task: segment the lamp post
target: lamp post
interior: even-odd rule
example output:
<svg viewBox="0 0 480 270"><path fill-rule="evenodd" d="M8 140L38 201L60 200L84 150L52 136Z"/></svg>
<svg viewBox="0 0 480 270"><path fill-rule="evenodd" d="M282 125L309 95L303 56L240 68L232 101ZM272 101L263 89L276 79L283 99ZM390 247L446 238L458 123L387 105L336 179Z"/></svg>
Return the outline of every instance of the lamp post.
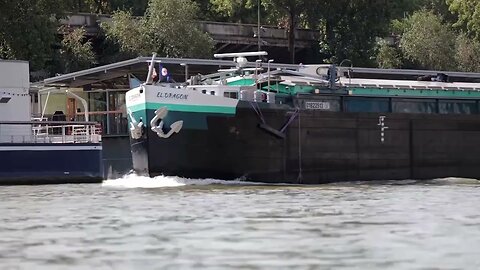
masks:
<svg viewBox="0 0 480 270"><path fill-rule="evenodd" d="M258 46L258 51L261 51L261 45L260 28L260 6L261 0L258 0L257 3L257 20L258 18L257 25L257 30Z"/></svg>

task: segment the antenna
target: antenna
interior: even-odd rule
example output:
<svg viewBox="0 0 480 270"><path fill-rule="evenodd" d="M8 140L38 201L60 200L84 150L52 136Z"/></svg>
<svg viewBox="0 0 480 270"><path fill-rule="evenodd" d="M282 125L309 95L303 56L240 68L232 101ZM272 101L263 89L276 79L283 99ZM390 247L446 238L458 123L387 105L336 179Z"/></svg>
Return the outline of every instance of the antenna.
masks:
<svg viewBox="0 0 480 270"><path fill-rule="evenodd" d="M265 56L269 54L265 51L259 51L257 52L248 52L236 53L232 53L214 54L215 59L216 58L235 58L240 57L259 56Z"/></svg>
<svg viewBox="0 0 480 270"><path fill-rule="evenodd" d="M236 53L232 53L214 54L215 59L216 58L234 58L234 62L237 63L237 69L243 68L247 65L248 61L245 57L252 56L264 56L269 54L265 51L259 51L257 52L248 52Z"/></svg>

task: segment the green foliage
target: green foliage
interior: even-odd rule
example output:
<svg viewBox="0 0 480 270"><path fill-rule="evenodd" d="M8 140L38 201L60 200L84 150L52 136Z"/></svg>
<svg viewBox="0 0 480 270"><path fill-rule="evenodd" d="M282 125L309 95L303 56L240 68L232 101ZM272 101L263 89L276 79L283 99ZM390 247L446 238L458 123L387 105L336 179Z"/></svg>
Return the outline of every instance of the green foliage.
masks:
<svg viewBox="0 0 480 270"><path fill-rule="evenodd" d="M320 31L323 35L320 41L327 62L338 63L346 59L351 60L355 66L373 66L375 58L371 56L375 55L376 38L386 36L391 15L389 12L389 8L396 0L360 0L356 1L340 0L336 1L324 1L320 22Z"/></svg>
<svg viewBox="0 0 480 270"><path fill-rule="evenodd" d="M74 0L70 0L75 2L76 9L75 11L96 13L97 14L110 14L115 11L119 10L130 11L135 15L142 15L145 11L147 7L148 0L80 0L76 1Z"/></svg>
<svg viewBox="0 0 480 270"><path fill-rule="evenodd" d="M277 24L284 27L287 31L289 48L291 62L295 64L295 29L299 26L300 18L307 13L307 8L312 1L310 0L263 0L262 3L266 10L268 10L270 14L270 18L273 16L278 19Z"/></svg>
<svg viewBox="0 0 480 270"><path fill-rule="evenodd" d="M449 10L449 6L446 2L448 0L398 0L396 1L387 1L387 12L389 13L389 17L393 19L403 19L411 15L416 11L424 9L429 10L438 15L449 21L451 19L456 20L455 16L453 16Z"/></svg>
<svg viewBox="0 0 480 270"><path fill-rule="evenodd" d="M456 48L455 59L458 64L458 68L460 71L471 72L480 72L480 41L471 39L466 35L461 33L457 38L456 43Z"/></svg>
<svg viewBox="0 0 480 270"><path fill-rule="evenodd" d="M111 13L114 11L121 10L130 10L134 16L140 16L144 14L148 5L148 0L112 0L111 3L111 11L108 12Z"/></svg>
<svg viewBox="0 0 480 270"><path fill-rule="evenodd" d="M219 13L214 4L213 1L209 0L193 0L197 5L199 7L200 11L198 15L198 19L202 20L213 21L231 21L223 14ZM251 14L250 11L249 14Z"/></svg>
<svg viewBox="0 0 480 270"><path fill-rule="evenodd" d="M376 60L377 60L378 67L383 68L389 69L396 68L400 68L403 64L401 52L397 47L391 45L384 41L383 41L378 44Z"/></svg>
<svg viewBox="0 0 480 270"><path fill-rule="evenodd" d="M268 11L267 16L269 16L268 20L273 23L277 23L282 21L285 18L291 15L293 16L296 23L297 23L302 15L307 13L307 8L311 2L315 2L310 0L262 0L261 3L264 8Z"/></svg>
<svg viewBox="0 0 480 270"><path fill-rule="evenodd" d="M468 34L476 37L480 39L480 0L446 0L449 4L450 11L454 12L454 13L458 14L458 19L454 26L460 27L466 30Z"/></svg>
<svg viewBox="0 0 480 270"><path fill-rule="evenodd" d="M77 30L65 36L63 41L58 41L58 30L59 20L72 3L68 1L40 0L24 0L12 1L0 0L0 58L24 60L29 61L31 70L35 71L42 70L53 70L61 72L77 70L91 65L94 61L94 55L90 43L82 43L84 30ZM54 44L61 42L60 51L55 51Z"/></svg>
<svg viewBox="0 0 480 270"><path fill-rule="evenodd" d="M120 46L120 50L130 54L147 55L154 51L154 46L152 41L147 39L151 31L150 29L145 29L149 32L141 32L145 27L144 19L140 19L134 18L130 12L126 11L117 11L112 16L112 23L102 23L101 27L105 30L107 39L114 41Z"/></svg>
<svg viewBox="0 0 480 270"><path fill-rule="evenodd" d="M79 13L110 14L115 11L120 10L131 11L133 15L138 16L143 15L147 7L148 0L61 0L57 2L65 7L65 12L72 13Z"/></svg>
<svg viewBox="0 0 480 270"><path fill-rule="evenodd" d="M87 12L113 14L113 22L102 25L107 42L95 46L98 61L103 63L121 60L141 55L149 55L155 51L161 56L178 57L211 57L213 42L211 38L197 28L193 21L198 19L257 24L257 9L261 11L261 24L275 25L286 30L292 62L295 62L295 39L293 33L295 28L306 28L318 30L321 36L318 41L320 53L326 62L338 63L347 58L356 66L371 66L375 64L387 68L405 67L473 71L480 71L480 20L480 0L285 0L90 0L18 0L14 1L0 0L0 58L29 60L32 70L51 70L62 73L89 67L96 63L91 42L86 40L84 30L77 30L63 36L58 33L59 19L69 12ZM377 43L378 38L391 39L396 40L395 44Z"/></svg>
<svg viewBox="0 0 480 270"><path fill-rule="evenodd" d="M445 22L452 23L454 23L457 19L457 17L450 12L449 9L448 0L417 0L420 4L416 10L417 11L423 9L429 10L436 14L437 15L443 18Z"/></svg>
<svg viewBox="0 0 480 270"><path fill-rule="evenodd" d="M92 67L96 62L96 58L92 48L92 45L90 41L84 41L86 32L83 28L71 30L62 26L63 30L60 32L66 32L61 43L61 48L59 51L59 64L62 72L68 73Z"/></svg>
<svg viewBox="0 0 480 270"><path fill-rule="evenodd" d="M210 0L211 6L214 11L218 14L217 18L227 22L250 23L257 23L257 0Z"/></svg>
<svg viewBox="0 0 480 270"><path fill-rule="evenodd" d="M57 22L56 18L60 17L63 11L63 4L53 0L18 0L14 1L4 0L0 0L0 58L9 59L25 60L30 61L30 69L37 70L45 68L52 59L53 52L52 45L55 41L55 32L57 28Z"/></svg>
<svg viewBox="0 0 480 270"><path fill-rule="evenodd" d="M134 55L139 55L148 56L153 52L157 52L159 56L174 57L210 57L213 46L213 41L207 34L202 32L194 23L193 21L198 13L198 6L190 0L150 0L145 16L141 18L134 18L129 11L118 11L113 14L113 22L110 24L101 24L105 30L107 38L116 42L119 44L121 51Z"/></svg>
<svg viewBox="0 0 480 270"><path fill-rule="evenodd" d="M407 59L417 62L423 68L441 70L453 70L455 67L454 54L455 56L455 34L451 31L447 25L443 24L441 18L437 15L430 11L421 10L416 12L406 20L407 27L401 39L400 43L402 51Z"/></svg>
<svg viewBox="0 0 480 270"><path fill-rule="evenodd" d="M106 0L85 0L85 2L89 7L90 11L95 13L98 14L105 14L112 11L110 1Z"/></svg>

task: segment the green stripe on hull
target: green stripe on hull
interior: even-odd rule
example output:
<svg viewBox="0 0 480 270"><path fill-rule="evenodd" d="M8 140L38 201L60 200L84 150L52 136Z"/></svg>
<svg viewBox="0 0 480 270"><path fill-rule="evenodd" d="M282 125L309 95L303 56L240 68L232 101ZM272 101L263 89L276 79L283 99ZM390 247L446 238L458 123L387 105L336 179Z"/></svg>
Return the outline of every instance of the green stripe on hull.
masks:
<svg viewBox="0 0 480 270"><path fill-rule="evenodd" d="M142 104L136 105L129 107L130 111L134 112L144 110L155 110L161 107L167 107L167 109L172 111L187 112L215 113L228 114L236 114L236 107L217 106L195 105L174 104L154 103L146 103Z"/></svg>
<svg viewBox="0 0 480 270"><path fill-rule="evenodd" d="M420 97L431 97L454 98L476 98L480 97L480 91L460 90L437 90L427 89L423 90L417 89L390 89L368 88L351 88L347 90L349 90L352 95L380 96L397 96Z"/></svg>

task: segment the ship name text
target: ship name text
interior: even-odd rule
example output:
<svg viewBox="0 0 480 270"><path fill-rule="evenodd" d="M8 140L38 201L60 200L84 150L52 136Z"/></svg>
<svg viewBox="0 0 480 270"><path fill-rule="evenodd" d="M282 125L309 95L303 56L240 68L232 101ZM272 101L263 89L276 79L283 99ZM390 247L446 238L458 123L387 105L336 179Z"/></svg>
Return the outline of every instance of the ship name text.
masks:
<svg viewBox="0 0 480 270"><path fill-rule="evenodd" d="M157 95L158 98L173 99L183 100L187 100L188 98L188 94L176 93L162 92L158 92Z"/></svg>

